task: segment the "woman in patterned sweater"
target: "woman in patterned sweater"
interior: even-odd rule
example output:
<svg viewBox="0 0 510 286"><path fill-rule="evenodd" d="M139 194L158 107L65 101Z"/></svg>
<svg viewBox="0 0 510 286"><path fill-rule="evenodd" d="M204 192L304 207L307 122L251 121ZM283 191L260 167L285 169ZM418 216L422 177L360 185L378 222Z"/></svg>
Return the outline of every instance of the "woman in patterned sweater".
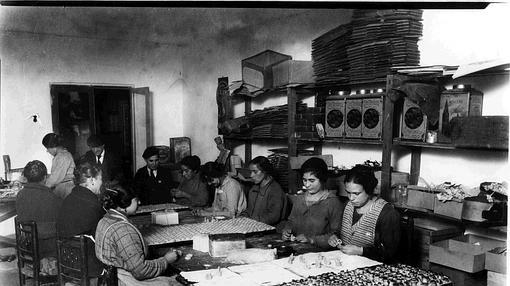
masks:
<svg viewBox="0 0 510 286"><path fill-rule="evenodd" d="M340 240L337 235L333 235L329 238L328 242L330 246L339 248L343 252L350 255L362 255L366 257L387 263L394 262L400 239L400 217L398 212L388 203L374 194L374 190L377 185L378 181L375 177L372 169L366 166L358 165L348 172L344 180L346 193L348 193L349 199L344 211L341 228L339 232Z"/></svg>
<svg viewBox="0 0 510 286"><path fill-rule="evenodd" d="M104 264L116 267L118 275L119 286L126 285L170 285L175 284L175 278L159 276L165 272L169 264L177 260L180 254L179 251L171 250L166 253L163 257L151 260L147 259L148 250L145 244L142 236L138 229L128 220L127 215L131 215L135 213L138 206L138 199L123 189L118 188L115 190L108 190L104 198L104 206L107 212L103 218L99 221L96 232L96 240L95 249L96 255Z"/></svg>

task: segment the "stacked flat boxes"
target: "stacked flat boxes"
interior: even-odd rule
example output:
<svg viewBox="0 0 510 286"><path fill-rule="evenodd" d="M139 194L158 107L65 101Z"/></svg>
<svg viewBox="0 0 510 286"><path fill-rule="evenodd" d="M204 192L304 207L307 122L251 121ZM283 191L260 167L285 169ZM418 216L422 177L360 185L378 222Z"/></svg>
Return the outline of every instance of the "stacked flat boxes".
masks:
<svg viewBox="0 0 510 286"><path fill-rule="evenodd" d="M403 110L401 119L400 130L400 138L405 139L425 141L425 137L427 129L427 116L421 109L418 105L406 97L404 100Z"/></svg>
<svg viewBox="0 0 510 286"><path fill-rule="evenodd" d="M326 136L332 138L353 138L380 139L382 136L382 122L383 100L384 93L380 92L371 94L356 94L348 96L330 96L326 101L325 124Z"/></svg>
<svg viewBox="0 0 510 286"><path fill-rule="evenodd" d="M444 91L441 95L440 101L439 120L439 133L449 138L451 130L450 121L455 117L478 116L482 116L483 93L468 86L454 86L453 89Z"/></svg>
<svg viewBox="0 0 510 286"><path fill-rule="evenodd" d="M324 124L324 113L325 107L309 107L303 111L296 114L295 130L296 134L296 138L307 139L319 138L316 128L316 124L321 123L319 124Z"/></svg>

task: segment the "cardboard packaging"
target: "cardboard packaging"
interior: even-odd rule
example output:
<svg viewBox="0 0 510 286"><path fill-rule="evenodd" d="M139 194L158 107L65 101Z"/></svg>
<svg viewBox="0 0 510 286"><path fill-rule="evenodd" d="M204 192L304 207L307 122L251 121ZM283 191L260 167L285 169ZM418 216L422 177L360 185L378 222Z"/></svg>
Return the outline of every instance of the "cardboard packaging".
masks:
<svg viewBox="0 0 510 286"><path fill-rule="evenodd" d="M288 85L297 84L313 83L313 72L312 61L287 60L276 64L272 66L273 82L273 87L279 87Z"/></svg>
<svg viewBox="0 0 510 286"><path fill-rule="evenodd" d="M382 135L382 120L383 100L382 96L378 96L374 98L364 98L362 103L363 107L363 117L362 132L362 138L373 139L380 139Z"/></svg>
<svg viewBox="0 0 510 286"><path fill-rule="evenodd" d="M236 233L231 234L215 234L209 235L209 254L213 257L226 257L229 252L233 250L244 249L246 248L246 243L244 234Z"/></svg>
<svg viewBox="0 0 510 286"><path fill-rule="evenodd" d="M363 113L362 112L363 99L351 98L346 98L346 113L345 136L348 138L361 138L362 130Z"/></svg>
<svg viewBox="0 0 510 286"><path fill-rule="evenodd" d="M439 132L446 137L450 137L451 131L450 121L455 117L480 116L482 115L483 98L483 93L472 88L468 85L462 87L453 86L455 87L453 89L444 91L441 95L440 99L439 122Z"/></svg>
<svg viewBox="0 0 510 286"><path fill-rule="evenodd" d="M491 249L500 246L504 246L506 242L469 234L451 239L440 241L430 245L429 252L429 256L430 262L461 270L466 272L473 273L481 271L485 269L485 264L486 252Z"/></svg>
<svg viewBox="0 0 510 286"><path fill-rule="evenodd" d="M282 54L271 50L267 50L260 53L242 60L241 62L242 68L242 79L244 83L252 86L258 89L268 89L273 88L273 66L282 62L287 61L292 59L292 57L288 55Z"/></svg>
<svg viewBox="0 0 510 286"><path fill-rule="evenodd" d="M179 218L178 213L173 210L163 210L165 211L161 211L153 212L151 214L151 220L152 224L165 225L171 225L178 224L179 222Z"/></svg>
<svg viewBox="0 0 510 286"><path fill-rule="evenodd" d="M509 116L470 116L468 117L459 117L453 118L450 122L452 145L459 147L483 148L496 149L508 149L509 129Z"/></svg>
<svg viewBox="0 0 510 286"><path fill-rule="evenodd" d="M193 236L193 249L199 251L204 252L208 252L209 250L209 235L207 234L198 234Z"/></svg>
<svg viewBox="0 0 510 286"><path fill-rule="evenodd" d="M486 257L485 268L486 269L494 272L507 274L507 259L506 250L502 253L499 248L494 248L496 249L492 249L486 253Z"/></svg>
<svg viewBox="0 0 510 286"><path fill-rule="evenodd" d="M434 213L437 214L457 219L462 219L463 201L461 200L454 200L442 202L435 195L434 206Z"/></svg>
<svg viewBox="0 0 510 286"><path fill-rule="evenodd" d="M403 110L401 118L400 127L400 136L402 139L413 140L425 141L425 137L427 130L427 116L421 109L418 105L406 97L404 100Z"/></svg>
<svg viewBox="0 0 510 286"><path fill-rule="evenodd" d="M508 284L506 283L507 279L506 274L499 273L491 271L487 271L487 286L505 286Z"/></svg>
<svg viewBox="0 0 510 286"><path fill-rule="evenodd" d="M325 123L325 127L326 137L333 138L340 138L344 137L345 133L345 120L346 122L345 113L345 96L331 96L326 100Z"/></svg>
<svg viewBox="0 0 510 286"><path fill-rule="evenodd" d="M434 210L435 194L437 194L429 189L429 188L412 185L408 185L407 188L407 205L410 206L430 210Z"/></svg>

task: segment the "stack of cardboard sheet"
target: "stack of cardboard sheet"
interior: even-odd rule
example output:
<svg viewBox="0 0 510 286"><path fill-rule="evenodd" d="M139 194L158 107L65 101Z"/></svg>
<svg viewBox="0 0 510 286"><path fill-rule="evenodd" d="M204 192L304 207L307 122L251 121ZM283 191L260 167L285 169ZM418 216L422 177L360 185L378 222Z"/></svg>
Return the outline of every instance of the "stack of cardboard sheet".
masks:
<svg viewBox="0 0 510 286"><path fill-rule="evenodd" d="M329 85L339 83L347 83L349 80L349 75L348 71L349 67L347 55L347 48L350 44L350 37L352 28L350 24L339 26L312 41L312 53L313 67L316 85Z"/></svg>
<svg viewBox="0 0 510 286"><path fill-rule="evenodd" d="M312 41L312 56L315 80L317 86L324 86L380 79L385 77L393 66L415 66L419 64L420 56L417 43L422 34L423 27L422 22L422 10L395 9L381 10L373 10L361 9L354 10L351 23L339 26Z"/></svg>
<svg viewBox="0 0 510 286"><path fill-rule="evenodd" d="M347 49L347 54L349 61L349 77L351 81L360 81L384 78L393 66L415 65L419 64L420 56L417 43L422 35L423 26L421 22L422 20L422 10L390 9L392 10L356 10L353 12L351 44Z"/></svg>

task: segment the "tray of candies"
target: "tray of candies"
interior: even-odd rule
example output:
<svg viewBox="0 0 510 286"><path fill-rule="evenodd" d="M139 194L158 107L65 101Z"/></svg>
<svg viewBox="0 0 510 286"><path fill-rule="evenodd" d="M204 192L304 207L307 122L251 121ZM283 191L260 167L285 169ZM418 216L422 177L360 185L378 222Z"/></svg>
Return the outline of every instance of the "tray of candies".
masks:
<svg viewBox="0 0 510 286"><path fill-rule="evenodd" d="M297 280L294 280L277 285L279 286L323 285L377 285L400 286L448 286L453 284L450 278L444 275L414 267L402 264L389 265L385 264L357 269L348 271L341 271L337 273L330 272Z"/></svg>

